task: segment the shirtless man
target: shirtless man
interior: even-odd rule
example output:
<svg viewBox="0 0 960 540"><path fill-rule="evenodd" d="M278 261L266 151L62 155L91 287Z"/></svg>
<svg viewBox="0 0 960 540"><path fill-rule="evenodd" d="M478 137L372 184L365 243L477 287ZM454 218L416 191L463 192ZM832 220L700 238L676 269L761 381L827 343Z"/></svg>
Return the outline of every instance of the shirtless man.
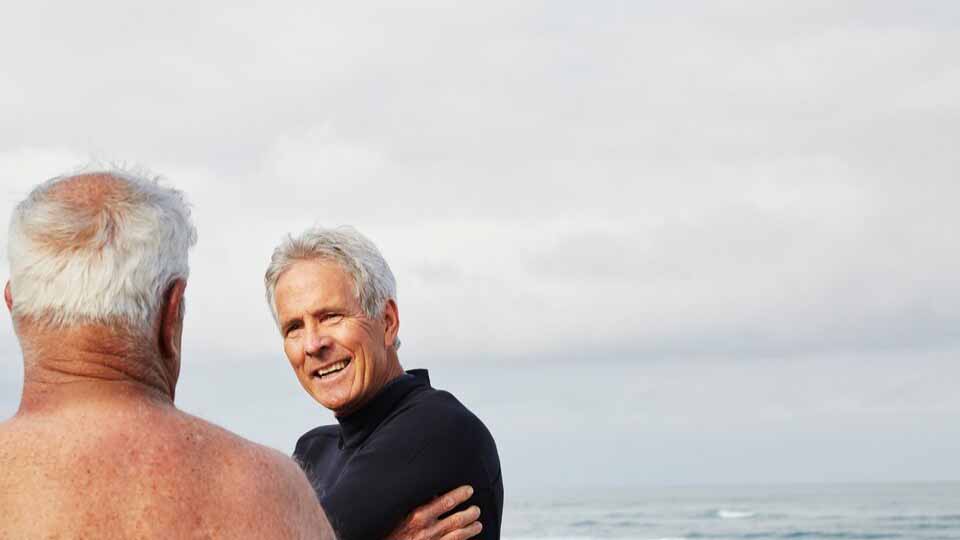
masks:
<svg viewBox="0 0 960 540"><path fill-rule="evenodd" d="M188 250L197 237L180 192L159 186L156 182L118 171L57 178L39 186L16 208L11 222L8 247L11 270L4 294L24 356L24 384L20 408L14 417L0 424L0 539L67 538L115 539L192 538L333 539L333 533L306 477L290 458L176 409L173 402L179 371ZM440 521L439 515L468 497L462 489L412 513L397 538L467 538L465 516L455 514Z"/></svg>

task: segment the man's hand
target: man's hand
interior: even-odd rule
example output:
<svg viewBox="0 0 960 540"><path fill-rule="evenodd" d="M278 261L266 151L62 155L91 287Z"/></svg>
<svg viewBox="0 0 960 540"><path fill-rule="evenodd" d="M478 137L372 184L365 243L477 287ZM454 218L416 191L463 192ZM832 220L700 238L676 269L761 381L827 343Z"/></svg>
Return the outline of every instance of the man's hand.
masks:
<svg viewBox="0 0 960 540"><path fill-rule="evenodd" d="M451 510L472 496L474 490L469 486L461 486L416 509L404 519L388 537L389 540L464 540L475 536L481 532L483 526L478 520L480 513L479 507L474 506L440 520L437 518L442 514Z"/></svg>

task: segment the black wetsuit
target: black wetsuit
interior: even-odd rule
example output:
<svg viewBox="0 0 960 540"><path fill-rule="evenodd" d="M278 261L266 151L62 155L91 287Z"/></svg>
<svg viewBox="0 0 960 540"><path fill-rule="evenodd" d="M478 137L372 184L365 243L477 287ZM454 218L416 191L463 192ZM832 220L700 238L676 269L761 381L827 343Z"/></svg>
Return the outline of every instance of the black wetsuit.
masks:
<svg viewBox="0 0 960 540"><path fill-rule="evenodd" d="M382 540L415 508L456 487L468 484L475 489L472 498L454 511L477 505L481 510L482 533L474 538L499 539L502 513L503 489L498 453L493 438L482 422L449 393L431 388L426 370L412 370L387 384L362 410L338 419L339 425L322 426L308 432L298 440L294 456L307 474L340 540Z"/></svg>

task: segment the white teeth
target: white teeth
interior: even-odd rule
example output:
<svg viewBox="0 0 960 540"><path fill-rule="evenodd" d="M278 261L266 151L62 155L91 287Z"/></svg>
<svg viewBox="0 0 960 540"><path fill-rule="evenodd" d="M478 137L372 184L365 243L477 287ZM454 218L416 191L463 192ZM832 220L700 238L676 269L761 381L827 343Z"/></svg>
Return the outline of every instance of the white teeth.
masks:
<svg viewBox="0 0 960 540"><path fill-rule="evenodd" d="M324 369L318 370L316 373L316 375L321 377L327 374L335 372L345 368L347 364L345 360L334 364Z"/></svg>

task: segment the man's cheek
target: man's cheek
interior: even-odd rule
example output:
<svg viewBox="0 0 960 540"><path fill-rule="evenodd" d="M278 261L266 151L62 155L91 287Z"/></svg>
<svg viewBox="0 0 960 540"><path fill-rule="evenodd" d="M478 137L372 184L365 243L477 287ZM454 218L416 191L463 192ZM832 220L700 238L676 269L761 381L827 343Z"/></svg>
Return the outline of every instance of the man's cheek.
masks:
<svg viewBox="0 0 960 540"><path fill-rule="evenodd" d="M287 357L288 361L292 368L297 369L303 364L303 355L297 355L295 351L291 349L285 348L285 353Z"/></svg>

